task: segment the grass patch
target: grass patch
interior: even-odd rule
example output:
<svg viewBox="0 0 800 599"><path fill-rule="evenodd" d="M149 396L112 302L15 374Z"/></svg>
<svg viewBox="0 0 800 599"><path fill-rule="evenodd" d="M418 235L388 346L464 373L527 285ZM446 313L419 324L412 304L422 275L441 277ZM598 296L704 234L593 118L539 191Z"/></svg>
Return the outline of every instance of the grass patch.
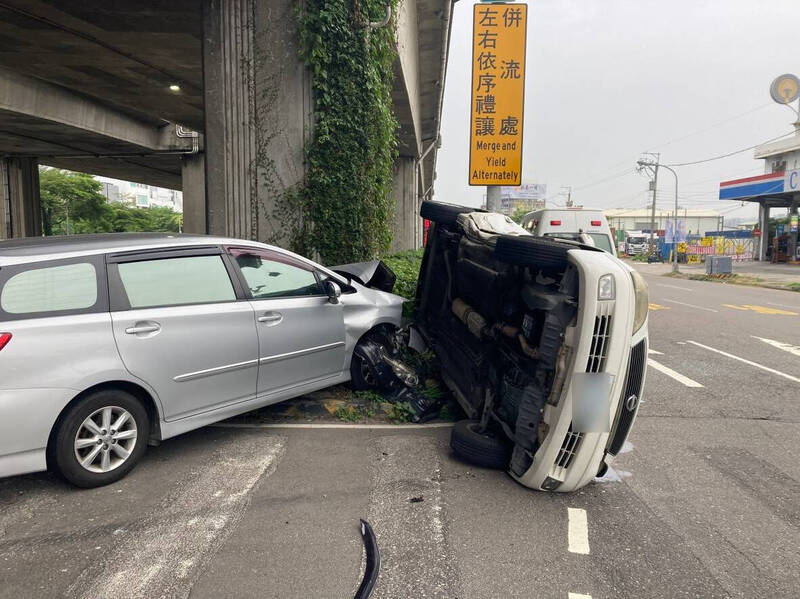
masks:
<svg viewBox="0 0 800 599"><path fill-rule="evenodd" d="M667 273L662 276L673 278L700 281L708 281L739 285L777 289L796 292L800 292L800 283L796 282L768 281L756 276L740 274L722 274L716 275L693 273Z"/></svg>
<svg viewBox="0 0 800 599"><path fill-rule="evenodd" d="M351 404L348 404L337 407L334 413L334 417L344 422L354 423L357 422L363 422L375 417L375 411L373 408L365 406L358 406Z"/></svg>
<svg viewBox="0 0 800 599"><path fill-rule="evenodd" d="M413 413L408 402L399 402L394 404L389 403L385 404L385 408L388 419L393 423L405 423L410 422L413 415Z"/></svg>

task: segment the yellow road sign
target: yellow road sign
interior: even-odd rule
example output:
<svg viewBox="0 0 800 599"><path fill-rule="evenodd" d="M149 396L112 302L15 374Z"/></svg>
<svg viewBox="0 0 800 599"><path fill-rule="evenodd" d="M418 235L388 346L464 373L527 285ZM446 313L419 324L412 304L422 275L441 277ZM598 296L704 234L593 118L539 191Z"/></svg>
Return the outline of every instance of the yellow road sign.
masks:
<svg viewBox="0 0 800 599"><path fill-rule="evenodd" d="M471 103L469 185L520 185L522 160L527 9L527 4L507 3L474 4L473 23L472 83Z"/></svg>

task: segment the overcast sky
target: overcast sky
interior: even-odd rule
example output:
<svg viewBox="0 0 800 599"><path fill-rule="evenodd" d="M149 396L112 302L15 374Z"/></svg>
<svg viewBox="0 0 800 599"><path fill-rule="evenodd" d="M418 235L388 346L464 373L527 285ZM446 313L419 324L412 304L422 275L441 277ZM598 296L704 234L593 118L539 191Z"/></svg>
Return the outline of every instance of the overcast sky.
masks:
<svg viewBox="0 0 800 599"><path fill-rule="evenodd" d="M574 203L603 208L645 207L647 178L632 171L643 151L661 151L661 161L666 164L704 159L747 147L791 131L794 115L788 108L771 102L768 86L778 74L800 72L800 0L533 0L529 1L523 168L524 183L547 183L549 198L561 204L560 186L572 185ZM438 156L435 196L437 200L476 206L482 204L485 187L467 186L471 60L472 0L456 2L443 109L442 146ZM764 161L754 159L752 150L728 158L678 169L680 206L719 210L732 217L756 217L755 205L739 208L739 203L716 200L719 181L763 173ZM673 175L663 170L659 174L659 208L674 205Z"/></svg>

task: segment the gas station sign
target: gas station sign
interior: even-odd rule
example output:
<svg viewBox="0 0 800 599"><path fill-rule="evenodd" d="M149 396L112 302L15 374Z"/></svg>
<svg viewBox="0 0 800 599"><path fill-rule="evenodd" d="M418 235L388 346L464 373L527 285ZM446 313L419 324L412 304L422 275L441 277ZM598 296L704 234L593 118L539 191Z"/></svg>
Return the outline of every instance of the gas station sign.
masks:
<svg viewBox="0 0 800 599"><path fill-rule="evenodd" d="M471 103L469 185L521 185L526 44L527 5L514 3L479 3L474 5L473 22L472 79Z"/></svg>

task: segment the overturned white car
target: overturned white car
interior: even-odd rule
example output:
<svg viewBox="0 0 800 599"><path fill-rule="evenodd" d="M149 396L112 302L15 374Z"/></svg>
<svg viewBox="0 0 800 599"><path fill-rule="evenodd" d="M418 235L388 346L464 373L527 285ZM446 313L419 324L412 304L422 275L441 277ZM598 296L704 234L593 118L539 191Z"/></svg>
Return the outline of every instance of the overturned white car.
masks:
<svg viewBox="0 0 800 599"><path fill-rule="evenodd" d="M640 404L646 371L648 295L644 278L609 253L588 246L533 237L505 216L447 204L424 202L421 209L422 217L432 221L419 279L415 324L440 361L442 377L470 418L455 425L450 444L456 455L477 465L506 468L511 476L527 487L550 491L570 491L579 488L604 472L627 438Z"/></svg>

